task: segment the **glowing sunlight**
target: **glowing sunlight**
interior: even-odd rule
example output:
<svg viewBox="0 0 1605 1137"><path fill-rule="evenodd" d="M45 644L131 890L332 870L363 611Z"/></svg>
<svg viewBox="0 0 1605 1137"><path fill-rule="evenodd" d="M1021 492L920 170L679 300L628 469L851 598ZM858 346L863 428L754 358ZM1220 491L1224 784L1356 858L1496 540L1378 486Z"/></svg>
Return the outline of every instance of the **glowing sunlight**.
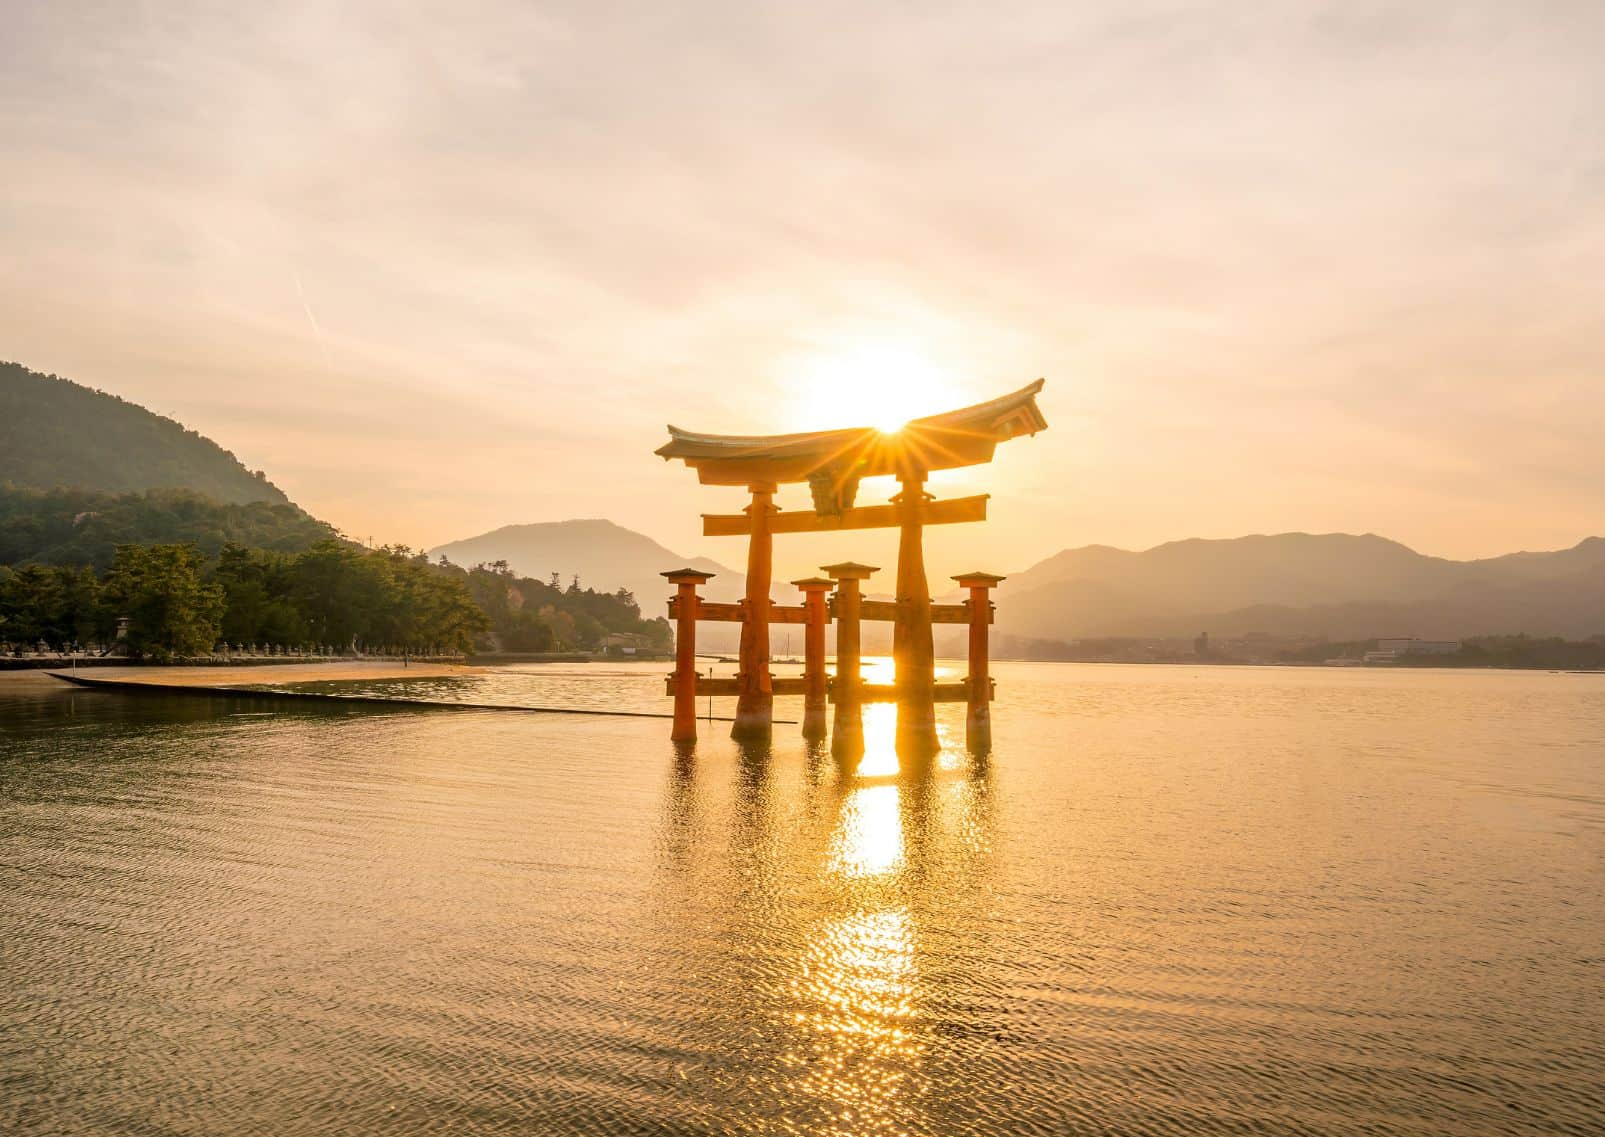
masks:
<svg viewBox="0 0 1605 1137"><path fill-rule="evenodd" d="M897 775L901 769L895 747L897 708L893 703L873 703L863 706L861 714L864 752L855 771L856 776L863 778L883 778ZM893 682L895 674L893 662L889 657L870 657L862 659L861 673L865 683L886 684Z"/></svg>
<svg viewBox="0 0 1605 1137"><path fill-rule="evenodd" d="M787 385L795 394L794 418L802 429L827 429L868 425L891 434L911 419L952 409L966 402L949 371L929 357L916 343L889 338L853 342L800 357L789 370Z"/></svg>
<svg viewBox="0 0 1605 1137"><path fill-rule="evenodd" d="M833 1137L1605 1133L1605 875L1605 304L1605 1L857 4L0 0L0 128L9 173L0 203L0 842L12 871L0 902L0 1137L131 1131L389 1137L446 1130Z"/></svg>
<svg viewBox="0 0 1605 1137"><path fill-rule="evenodd" d="M839 826L833 840L829 864L832 870L848 877L879 876L900 867L903 857L903 841L899 788L891 783L854 789L844 806Z"/></svg>
<svg viewBox="0 0 1605 1137"><path fill-rule="evenodd" d="M801 1046L786 1057L801 1075L795 1090L826 1102L834 1118L826 1132L846 1134L907 1133L907 1105L902 1085L924 1048L915 1029L915 967L911 919L905 907L854 912L822 929L811 941L811 947L791 988L796 1004L795 1021L805 1032Z"/></svg>

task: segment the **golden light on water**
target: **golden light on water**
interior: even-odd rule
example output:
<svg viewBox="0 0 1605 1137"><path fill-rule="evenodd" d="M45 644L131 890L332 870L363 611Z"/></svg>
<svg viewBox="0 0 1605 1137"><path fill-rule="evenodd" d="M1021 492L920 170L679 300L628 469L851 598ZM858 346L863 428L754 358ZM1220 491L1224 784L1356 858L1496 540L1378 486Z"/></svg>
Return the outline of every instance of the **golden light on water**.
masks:
<svg viewBox="0 0 1605 1137"><path fill-rule="evenodd" d="M815 1010L798 1012L798 1019L830 1034L856 1036L883 1044L899 1044L907 1038L899 1022L914 1014L911 1001L913 954L909 914L903 907L856 912L828 926L815 940L794 989L804 1002L813 1002Z"/></svg>
<svg viewBox="0 0 1605 1137"><path fill-rule="evenodd" d="M860 787L852 792L843 806L840 822L832 842L829 867L833 872L850 877L880 876L901 866L903 855L903 838L900 811L900 789L895 783Z"/></svg>
<svg viewBox="0 0 1605 1137"><path fill-rule="evenodd" d="M835 1124L828 1132L855 1134L901 1132L902 1085L924 1048L911 1028L917 1012L914 1002L915 967L911 921L907 908L896 906L878 910L854 912L827 926L815 937L791 989L798 1008L795 1023L806 1033L799 1050L788 1056L801 1071L795 1088L828 1104Z"/></svg>
<svg viewBox="0 0 1605 1137"><path fill-rule="evenodd" d="M864 754L856 770L859 778L879 778L896 776L901 770L895 747L897 714L895 705L888 703L866 704L862 709L862 724L864 743Z"/></svg>
<svg viewBox="0 0 1605 1137"><path fill-rule="evenodd" d="M783 1059L793 1078L788 1088L811 1099L825 1119L817 1131L842 1135L907 1133L917 1128L929 1035L922 1011L924 986L918 965L921 917L909 871L910 863L929 857L931 833L951 834L967 852L984 851L990 844L977 819L975 786L950 778L966 761L945 723L941 729L942 751L934 765L900 762L896 748L897 705L873 702L862 709L864 754L843 783L832 830L824 845L819 882L835 911L807 932L787 992L789 1022L797 1032ZM891 683L894 663L885 656L864 658L861 672L868 683ZM935 772L948 785L934 786L925 781Z"/></svg>
<svg viewBox="0 0 1605 1137"><path fill-rule="evenodd" d="M899 892L905 853L901 788L896 782L882 781L854 787L843 799L824 865L827 879L838 881L847 910L812 934L791 989L796 1023L804 1035L791 1057L799 1069L798 1088L827 1105L832 1123L826 1131L841 1134L897 1133L906 1131L905 1083L924 1051L913 1025L917 1017L913 918ZM866 715L867 764L895 775L898 765L891 744L895 715L887 704Z"/></svg>
<svg viewBox="0 0 1605 1137"><path fill-rule="evenodd" d="M854 772L859 778L880 778L896 776L901 770L895 748L896 706L890 703L871 703L863 706L861 712L864 752ZM861 662L861 674L864 681L871 684L888 684L893 682L895 672L893 662L889 657L865 657Z"/></svg>
<svg viewBox="0 0 1605 1137"><path fill-rule="evenodd" d="M898 709L895 703L877 703L864 704L861 714L864 753L852 773L859 779L878 779L895 778L904 772L896 750L896 738ZM966 760L959 738L949 723L938 721L937 731L940 750L936 758L936 769L948 772L959 770ZM891 684L895 677L894 663L890 657L864 657L860 666L864 682L874 684ZM962 677L963 668L938 664L935 673L938 682Z"/></svg>

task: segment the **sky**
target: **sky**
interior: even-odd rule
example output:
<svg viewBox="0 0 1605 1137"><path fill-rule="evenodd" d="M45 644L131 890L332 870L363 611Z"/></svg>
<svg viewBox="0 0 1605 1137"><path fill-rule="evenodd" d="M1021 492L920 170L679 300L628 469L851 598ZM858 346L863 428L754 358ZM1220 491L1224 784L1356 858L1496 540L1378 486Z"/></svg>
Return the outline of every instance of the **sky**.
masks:
<svg viewBox="0 0 1605 1137"><path fill-rule="evenodd" d="M852 425L968 404L1043 378L1048 432L1001 447L993 465L941 478L936 493L992 492L989 523L932 531L931 572L1018 571L1064 547L1297 530L1375 532L1453 558L1568 546L1605 526L1605 6L1593 2L858 4L734 3L94 4L0 0L0 356L119 394L208 434L350 536L428 547L512 523L604 516L690 554L741 563L741 539L702 539L698 514L739 510L744 498L653 456L667 424L739 434ZM891 557L889 534L836 534L783 540L776 569L799 575L830 559Z"/></svg>

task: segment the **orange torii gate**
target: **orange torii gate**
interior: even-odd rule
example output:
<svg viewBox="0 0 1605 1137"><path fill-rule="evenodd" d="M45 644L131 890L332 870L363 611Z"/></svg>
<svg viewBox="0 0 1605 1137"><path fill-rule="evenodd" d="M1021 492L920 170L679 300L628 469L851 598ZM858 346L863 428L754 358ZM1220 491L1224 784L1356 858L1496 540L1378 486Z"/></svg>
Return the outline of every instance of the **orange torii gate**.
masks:
<svg viewBox="0 0 1605 1137"><path fill-rule="evenodd" d="M993 611L986 592L1003 578L978 572L955 578L971 595L964 604L933 605L924 567L923 526L985 520L987 495L937 501L923 489L929 472L988 463L1000 441L1041 431L1048 426L1034 400L1044 384L1041 379L1009 395L949 413L913 420L894 433L862 428L773 436L700 435L669 426L671 441L655 453L695 468L702 484L746 487L752 499L741 515L704 515L704 535L749 537L745 598L735 605L704 602L695 591L710 575L686 568L662 574L678 586L669 613L677 623L677 667L667 686L675 698L675 740L696 738L694 701L697 694L734 694L737 700L733 737L767 739L772 729L772 701L776 694L805 694L804 734L823 737L826 697L836 702L836 749L851 749L862 702L897 701L899 743L917 747L935 744L935 702L967 700L970 744L985 746L990 729L987 630ZM850 563L825 567L830 579L810 578L794 582L805 594L801 606L775 605L771 600L773 535L885 527L900 529L895 602L864 600L858 588L877 569ZM696 621L721 620L741 623L739 670L734 680L699 679L694 668ZM859 674L859 620L892 620L895 681L890 687L864 684ZM969 624L970 672L962 684L935 683L933 622ZM770 672L769 626L776 621L805 624L805 676L776 680ZM902 487L887 505L854 506L861 478L895 475ZM824 675L825 590L832 588L838 631L837 676L828 687ZM815 506L811 512L781 513L772 502L780 484L806 482Z"/></svg>

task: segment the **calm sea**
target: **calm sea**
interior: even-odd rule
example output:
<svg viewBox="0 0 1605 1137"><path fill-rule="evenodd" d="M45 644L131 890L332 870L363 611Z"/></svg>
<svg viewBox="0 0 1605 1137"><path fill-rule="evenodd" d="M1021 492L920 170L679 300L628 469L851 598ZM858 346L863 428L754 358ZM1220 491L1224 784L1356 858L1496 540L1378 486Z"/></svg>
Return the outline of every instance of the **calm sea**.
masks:
<svg viewBox="0 0 1605 1137"><path fill-rule="evenodd" d="M1605 675L1001 664L991 759L964 755L957 708L946 708L954 743L926 774L900 773L876 719L864 767L846 772L781 726L771 752L738 750L716 725L691 755L676 755L663 721L471 712L395 712L69 691L0 695L0 1133L153 1134L1466 1134L1605 1132ZM407 684L439 699L666 709L659 666L508 669L475 679Z"/></svg>

